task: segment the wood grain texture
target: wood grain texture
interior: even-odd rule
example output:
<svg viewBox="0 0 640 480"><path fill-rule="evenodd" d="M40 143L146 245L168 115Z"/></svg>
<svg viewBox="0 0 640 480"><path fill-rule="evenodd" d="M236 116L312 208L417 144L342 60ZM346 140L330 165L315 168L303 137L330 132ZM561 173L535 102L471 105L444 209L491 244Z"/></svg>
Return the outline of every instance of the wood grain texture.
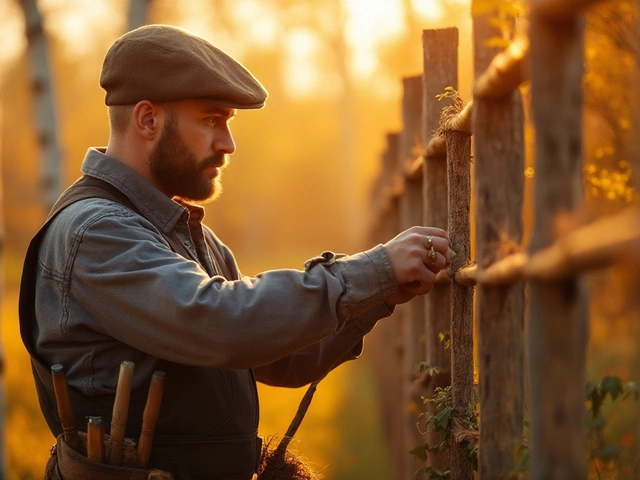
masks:
<svg viewBox="0 0 640 480"><path fill-rule="evenodd" d="M584 381L588 325L586 282L580 277L574 276L561 281L530 281L529 286L529 331L531 427L530 478L534 480L557 480L569 478L586 478L584 454L586 445L584 430ZM536 15L531 18L530 30L531 88L534 121L536 130L534 231L529 249L530 254L550 245L557 237L553 221L561 214L569 214L582 205L582 117L583 21L579 16L563 22L545 20L544 16ZM532 9L538 8L539 1L531 1Z"/></svg>
<svg viewBox="0 0 640 480"><path fill-rule="evenodd" d="M454 28L423 30L423 62L424 66L423 85L423 146L427 144L440 124L440 114L446 103L437 101L436 95L443 94L447 86L458 87L458 30ZM445 348L439 337L441 333L450 333L450 284L435 284L431 292L425 298L425 335L426 363L439 369L440 373L429 379L425 394L426 398L432 398L435 389L451 385L451 352ZM448 213L447 174L446 159L443 155L425 157L423 164L423 224L448 230ZM428 465L438 469L445 470L449 468L449 455L432 455L428 461ZM432 433L428 435L427 442L433 446L441 440Z"/></svg>

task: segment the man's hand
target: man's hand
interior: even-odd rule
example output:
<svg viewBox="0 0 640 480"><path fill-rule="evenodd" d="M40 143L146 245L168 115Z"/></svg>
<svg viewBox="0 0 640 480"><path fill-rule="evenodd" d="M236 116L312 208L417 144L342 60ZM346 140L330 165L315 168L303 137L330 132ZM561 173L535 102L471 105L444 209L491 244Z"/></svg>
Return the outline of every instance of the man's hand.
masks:
<svg viewBox="0 0 640 480"><path fill-rule="evenodd" d="M449 247L449 237L444 230L433 227L415 226L401 233L383 245L394 270L398 285L398 290L384 299L387 305L394 305L404 303L419 295L427 294L435 283L437 273L443 268L450 263L451 251Z"/></svg>

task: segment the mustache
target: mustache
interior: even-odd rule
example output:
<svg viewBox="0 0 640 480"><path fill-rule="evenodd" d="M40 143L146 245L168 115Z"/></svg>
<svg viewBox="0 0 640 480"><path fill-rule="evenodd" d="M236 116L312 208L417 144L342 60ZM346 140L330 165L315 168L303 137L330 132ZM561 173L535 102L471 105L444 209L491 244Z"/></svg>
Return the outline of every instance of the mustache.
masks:
<svg viewBox="0 0 640 480"><path fill-rule="evenodd" d="M229 155L222 153L215 153L210 156L205 158L202 162L202 168L205 169L210 167L223 168L227 166L229 162Z"/></svg>

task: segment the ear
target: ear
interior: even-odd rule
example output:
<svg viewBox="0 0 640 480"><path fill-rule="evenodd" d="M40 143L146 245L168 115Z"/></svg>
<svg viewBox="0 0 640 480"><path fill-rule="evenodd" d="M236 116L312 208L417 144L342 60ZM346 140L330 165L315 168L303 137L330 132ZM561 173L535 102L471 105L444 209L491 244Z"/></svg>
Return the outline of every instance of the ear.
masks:
<svg viewBox="0 0 640 480"><path fill-rule="evenodd" d="M136 104L133 111L133 125L138 134L144 138L152 141L160 132L160 122L162 113L160 108L158 106L147 100L143 100Z"/></svg>

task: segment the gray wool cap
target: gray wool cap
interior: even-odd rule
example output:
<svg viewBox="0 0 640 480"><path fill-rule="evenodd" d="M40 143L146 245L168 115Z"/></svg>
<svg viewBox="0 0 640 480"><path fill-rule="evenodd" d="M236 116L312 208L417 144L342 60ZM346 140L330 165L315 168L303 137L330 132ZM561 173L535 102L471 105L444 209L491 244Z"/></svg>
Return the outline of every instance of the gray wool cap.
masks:
<svg viewBox="0 0 640 480"><path fill-rule="evenodd" d="M264 106L268 93L258 80L239 62L206 40L177 27L157 24L140 27L125 34L112 45L105 56L100 81L100 86L106 90L105 105L130 105L146 99L158 103L197 98L226 107L240 109L258 109Z"/></svg>

